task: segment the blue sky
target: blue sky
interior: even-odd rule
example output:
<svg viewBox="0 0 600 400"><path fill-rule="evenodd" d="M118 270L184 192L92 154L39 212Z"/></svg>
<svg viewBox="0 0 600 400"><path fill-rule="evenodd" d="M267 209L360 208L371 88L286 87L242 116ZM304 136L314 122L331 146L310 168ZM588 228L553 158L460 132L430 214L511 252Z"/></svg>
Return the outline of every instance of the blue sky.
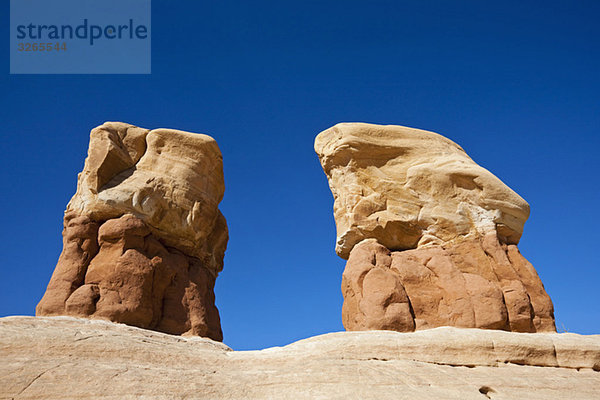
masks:
<svg viewBox="0 0 600 400"><path fill-rule="evenodd" d="M600 333L598 235L600 113L600 3L596 1L282 1L152 1L152 75L9 75L8 40L0 41L4 70L0 77L0 107L2 118L1 197L3 228L0 232L0 315L31 315L44 291L62 247L61 238L63 210L76 188L76 175L83 166L90 129L108 120L124 121L148 128L167 127L209 134L217 140L224 156L226 192L221 208L228 221L230 237L223 273L217 279L216 294L226 343L236 349L253 349L286 344L312 335L342 330L340 281L344 263L334 252L335 233L331 193L312 146L315 135L336 123L357 121L404 125L439 132L460 144L476 162L493 172L531 204L532 211L519 248L535 266L553 300L558 329L587 334ZM4 21L8 21L8 1L1 8ZM7 39L8 23L1 30Z"/></svg>

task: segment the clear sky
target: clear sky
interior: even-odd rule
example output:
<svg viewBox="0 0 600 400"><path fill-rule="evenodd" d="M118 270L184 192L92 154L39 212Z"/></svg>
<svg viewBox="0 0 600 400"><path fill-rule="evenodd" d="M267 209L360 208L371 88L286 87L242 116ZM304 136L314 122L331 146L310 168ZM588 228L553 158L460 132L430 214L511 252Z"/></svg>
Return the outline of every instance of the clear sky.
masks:
<svg viewBox="0 0 600 400"><path fill-rule="evenodd" d="M286 344L312 335L342 330L340 284L344 261L334 254L335 232L331 194L312 145L317 133L339 122L365 122L402 125L439 132L460 144L476 162L493 172L531 204L532 211L520 244L521 251L535 266L554 302L557 328L580 333L600 333L598 234L600 113L600 1L260 1L152 1L152 75L8 75L8 23L1 28L0 50L4 59L0 83L1 146L0 315L33 315L61 252L62 212L76 188L76 174L82 169L90 129L108 120L124 121L148 128L168 127L209 134L217 140L224 156L226 194L221 206L231 233L223 272L217 280L216 296L226 343L236 349L253 349ZM8 21L8 2L1 3L2 21Z"/></svg>

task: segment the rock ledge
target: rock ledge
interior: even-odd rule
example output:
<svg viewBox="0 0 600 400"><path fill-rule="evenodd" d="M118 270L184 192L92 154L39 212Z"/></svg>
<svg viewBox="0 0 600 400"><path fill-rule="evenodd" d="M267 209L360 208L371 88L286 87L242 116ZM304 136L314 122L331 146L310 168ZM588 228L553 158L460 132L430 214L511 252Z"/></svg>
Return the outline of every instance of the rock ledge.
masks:
<svg viewBox="0 0 600 400"><path fill-rule="evenodd" d="M444 327L410 333L401 333L388 331L336 332L310 338L285 346L256 351L233 351L223 344L206 338L174 336L114 323L67 317L8 317L0 319L0 377L4 383L0 389L0 398L39 399L95 398L104 399L273 399L343 399L347 398L374 399L512 399L516 398L539 399L563 398L576 399L592 399L600 396L600 335L588 336L573 334L539 333L533 334Z"/></svg>

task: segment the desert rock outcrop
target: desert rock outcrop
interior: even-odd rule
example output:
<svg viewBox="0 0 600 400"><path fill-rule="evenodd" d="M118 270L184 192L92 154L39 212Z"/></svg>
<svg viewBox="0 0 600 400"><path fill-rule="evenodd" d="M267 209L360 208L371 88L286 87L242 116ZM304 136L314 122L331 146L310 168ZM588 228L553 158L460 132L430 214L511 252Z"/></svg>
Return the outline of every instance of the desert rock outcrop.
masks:
<svg viewBox="0 0 600 400"><path fill-rule="evenodd" d="M459 145L436 133L398 126L384 126L360 123L342 123L320 133L315 140L315 147L334 197L334 213L337 229L336 253L347 261L342 281L344 300L342 318L346 330L368 330L383 329L407 331L443 326L498 329L522 332L555 331L553 305L532 265L520 254L517 245L529 214L529 204L491 173L475 163Z"/></svg>
<svg viewBox="0 0 600 400"><path fill-rule="evenodd" d="M45 294L36 309L36 315L70 315L105 319L174 334L187 334L207 336L217 340L222 340L219 316L214 297L215 279L223 267L223 259L228 237L226 221L218 209L224 190L221 153L215 141L210 136L166 129L147 130L124 123L109 122L92 130L87 159L78 179L77 190L65 211L62 252Z"/></svg>
<svg viewBox="0 0 600 400"><path fill-rule="evenodd" d="M233 351L222 343L199 337L178 337L108 322L62 317L8 317L0 319L0 398L31 399L182 399L448 399L465 400L508 399L597 399L600 393L600 335L584 336L573 334L539 333L533 334L446 327L410 333L383 331L329 333L296 342L287 346L255 351Z"/></svg>

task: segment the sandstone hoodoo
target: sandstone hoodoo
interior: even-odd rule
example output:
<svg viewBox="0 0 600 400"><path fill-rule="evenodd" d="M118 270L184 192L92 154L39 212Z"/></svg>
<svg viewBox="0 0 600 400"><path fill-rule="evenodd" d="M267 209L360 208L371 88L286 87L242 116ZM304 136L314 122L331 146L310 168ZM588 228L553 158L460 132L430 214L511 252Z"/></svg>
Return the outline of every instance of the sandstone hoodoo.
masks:
<svg viewBox="0 0 600 400"><path fill-rule="evenodd" d="M342 317L346 330L371 330L380 329L408 331L444 326L468 327L526 332L555 331L553 305L532 265L521 255L517 246L530 211L528 203L491 173L474 162L459 145L436 133L399 126L384 126L360 123L341 123L320 133L315 140L315 147L334 197L334 213L337 229L336 254L348 260L342 279L343 304Z"/></svg>
<svg viewBox="0 0 600 400"><path fill-rule="evenodd" d="M215 279L223 267L223 260L228 238L227 224L218 207L224 193L222 156L215 140L209 136L168 129L147 130L124 123L109 122L92 130L88 152L83 171L79 174L77 190L64 212L63 249L45 294L35 310L37 315L67 315L104 319L168 333L206 336L216 340L222 340L219 314L215 305L214 290Z"/></svg>

